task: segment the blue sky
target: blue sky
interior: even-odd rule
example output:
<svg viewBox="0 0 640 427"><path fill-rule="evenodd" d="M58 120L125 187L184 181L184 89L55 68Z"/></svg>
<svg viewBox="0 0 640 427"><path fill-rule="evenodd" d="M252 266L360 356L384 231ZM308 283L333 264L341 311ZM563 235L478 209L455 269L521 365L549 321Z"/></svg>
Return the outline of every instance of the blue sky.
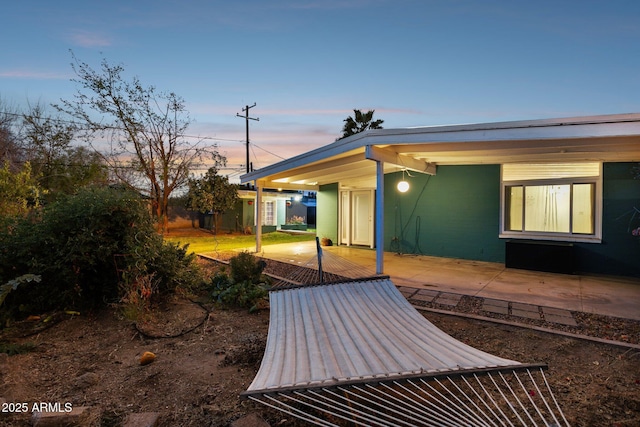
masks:
<svg viewBox="0 0 640 427"><path fill-rule="evenodd" d="M243 170L245 122L236 116L246 104L258 103L250 112L261 121L251 123L252 160L255 169L334 141L339 136L343 120L355 109L376 109L375 118L385 119L384 128L640 112L640 3L636 0L581 1L551 0L272 0L217 1L213 0L22 1L5 4L0 17L0 99L19 105L40 102L48 104L72 98L76 90L69 51L98 70L102 57L112 64L123 64L127 76L138 76L145 85L183 96L193 122L190 134L216 138L231 167Z"/></svg>

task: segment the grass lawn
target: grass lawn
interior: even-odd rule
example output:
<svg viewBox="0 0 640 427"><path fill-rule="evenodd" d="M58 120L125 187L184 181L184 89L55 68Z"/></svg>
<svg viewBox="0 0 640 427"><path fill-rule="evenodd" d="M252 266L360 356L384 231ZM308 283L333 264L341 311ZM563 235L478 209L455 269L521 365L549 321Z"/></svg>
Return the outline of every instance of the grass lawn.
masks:
<svg viewBox="0 0 640 427"><path fill-rule="evenodd" d="M255 235L232 235L222 234L216 236L206 232L182 234L178 231L164 236L165 241L183 244L189 244L189 251L201 254L205 253L230 251L245 248L255 248ZM311 234L290 234L277 232L267 233L262 235L262 245L269 245L287 243L293 243L305 241L311 241L315 239L315 235Z"/></svg>

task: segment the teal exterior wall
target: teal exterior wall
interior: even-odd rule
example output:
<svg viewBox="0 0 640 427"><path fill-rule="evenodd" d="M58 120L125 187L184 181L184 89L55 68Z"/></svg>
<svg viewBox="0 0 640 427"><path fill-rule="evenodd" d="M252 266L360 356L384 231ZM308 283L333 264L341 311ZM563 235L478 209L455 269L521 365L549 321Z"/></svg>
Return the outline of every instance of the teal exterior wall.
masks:
<svg viewBox="0 0 640 427"><path fill-rule="evenodd" d="M242 219L243 229L247 227L253 227L255 224L255 207L254 203L256 202L252 199L251 200L247 199L240 199L243 207L242 212Z"/></svg>
<svg viewBox="0 0 640 427"><path fill-rule="evenodd" d="M500 239L500 165L471 165L467 166L438 166L436 175L413 174L406 178L410 183L410 190L402 195L396 188L397 182L402 179L402 173L385 174L385 205L384 250L389 252L447 257L504 263L505 259L505 239ZM603 198L602 243L574 243L577 273L640 277L640 236L633 236L630 231L640 225L640 198L640 179L634 179L633 168L638 167L639 163L604 163L603 168ZM337 183L321 187L317 195L317 237L327 237L337 243L338 231L338 208L339 192Z"/></svg>
<svg viewBox="0 0 640 427"><path fill-rule="evenodd" d="M500 165L474 165L470 166L438 166L436 175L413 174L405 179L410 182L410 189L405 193L399 193L396 188L397 183L402 177L402 173L389 174L385 176L385 251L497 262L504 262L505 246L504 241L498 238L500 214Z"/></svg>
<svg viewBox="0 0 640 427"><path fill-rule="evenodd" d="M339 194L338 183L321 186L317 194L316 232L316 235L320 238L326 237L332 240L335 245L338 241L338 220L339 210L338 206Z"/></svg>
<svg viewBox="0 0 640 427"><path fill-rule="evenodd" d="M280 228L280 224L281 225L286 223L286 200L277 200L276 205L276 223L278 228Z"/></svg>
<svg viewBox="0 0 640 427"><path fill-rule="evenodd" d="M634 167L638 167L639 163L604 163L603 168L603 207L602 230L602 243L596 244L578 243L574 245L576 249L576 266L578 271L592 273L640 277L640 236L632 236L631 230L640 226L640 213L633 209L640 209L640 179L634 179Z"/></svg>
<svg viewBox="0 0 640 427"><path fill-rule="evenodd" d="M242 230L243 202L240 198L236 202L233 208L221 215L219 220L220 222L220 231L237 232Z"/></svg>

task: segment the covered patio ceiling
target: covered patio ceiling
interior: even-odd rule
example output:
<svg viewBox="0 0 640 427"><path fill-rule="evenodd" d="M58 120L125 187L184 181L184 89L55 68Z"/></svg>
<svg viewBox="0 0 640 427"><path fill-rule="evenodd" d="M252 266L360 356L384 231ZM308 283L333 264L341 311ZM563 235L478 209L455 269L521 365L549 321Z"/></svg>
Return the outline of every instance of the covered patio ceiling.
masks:
<svg viewBox="0 0 640 427"><path fill-rule="evenodd" d="M384 162L384 173L405 170L432 174L437 173L437 165L460 165L588 161L617 162L640 161L640 114L615 115L582 117L563 119L538 120L397 129L370 130L335 142L292 158L241 176L241 183L253 182L263 188L310 190L318 190L321 185L339 182L342 187L376 187L376 160Z"/></svg>

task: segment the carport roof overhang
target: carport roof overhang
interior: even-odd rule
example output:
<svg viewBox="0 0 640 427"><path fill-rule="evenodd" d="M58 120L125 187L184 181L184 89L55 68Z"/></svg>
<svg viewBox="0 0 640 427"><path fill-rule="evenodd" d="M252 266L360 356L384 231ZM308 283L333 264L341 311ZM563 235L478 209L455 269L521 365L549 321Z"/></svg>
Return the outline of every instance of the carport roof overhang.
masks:
<svg viewBox="0 0 640 427"><path fill-rule="evenodd" d="M335 183L351 187L376 187L376 160L383 161L385 173L406 169L413 171L434 174L437 165L458 165L590 161L613 162L631 162L640 161L640 113L627 114L474 124L395 129L383 129L366 131L241 176L241 183L252 182L263 188L274 188L308 190L317 190L321 185Z"/></svg>

